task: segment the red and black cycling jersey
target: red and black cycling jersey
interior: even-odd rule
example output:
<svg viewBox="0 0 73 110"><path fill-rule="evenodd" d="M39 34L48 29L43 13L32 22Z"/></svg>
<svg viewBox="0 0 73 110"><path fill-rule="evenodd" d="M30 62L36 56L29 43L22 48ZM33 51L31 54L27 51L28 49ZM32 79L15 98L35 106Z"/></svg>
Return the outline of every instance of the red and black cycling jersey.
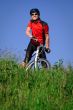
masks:
<svg viewBox="0 0 73 110"><path fill-rule="evenodd" d="M49 34L49 27L47 23L43 21L40 20L32 22L31 19L27 26L31 28L32 34L37 40L38 40L39 44L44 44L44 38L43 37L45 34ZM44 34L44 35L43 35L43 34Z"/></svg>

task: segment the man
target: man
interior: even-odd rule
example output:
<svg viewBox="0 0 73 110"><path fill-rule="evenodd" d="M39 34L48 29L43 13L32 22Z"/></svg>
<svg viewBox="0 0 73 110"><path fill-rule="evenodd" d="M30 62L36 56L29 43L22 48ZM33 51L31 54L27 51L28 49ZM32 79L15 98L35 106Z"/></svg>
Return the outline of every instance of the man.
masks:
<svg viewBox="0 0 73 110"><path fill-rule="evenodd" d="M39 10L35 8L36 9L31 9L30 12L31 19L29 23L28 24L26 31L26 35L31 39L29 44L27 48L26 55L24 60L21 64L22 67L25 67L26 65L31 59L33 53L37 48L40 44L41 46L41 44L46 46L46 51L48 52L49 49L50 51L49 45L50 43L49 30L48 24L40 19L40 11ZM39 56L46 59L46 55L45 52L41 52L43 53Z"/></svg>

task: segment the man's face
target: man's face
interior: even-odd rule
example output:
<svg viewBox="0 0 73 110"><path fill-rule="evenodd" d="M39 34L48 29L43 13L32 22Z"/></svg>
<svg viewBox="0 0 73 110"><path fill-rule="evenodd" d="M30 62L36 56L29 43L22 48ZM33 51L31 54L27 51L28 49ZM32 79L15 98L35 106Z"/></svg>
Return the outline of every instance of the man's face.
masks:
<svg viewBox="0 0 73 110"><path fill-rule="evenodd" d="M33 20L37 20L39 17L40 16L36 13L32 13L31 17L32 19Z"/></svg>

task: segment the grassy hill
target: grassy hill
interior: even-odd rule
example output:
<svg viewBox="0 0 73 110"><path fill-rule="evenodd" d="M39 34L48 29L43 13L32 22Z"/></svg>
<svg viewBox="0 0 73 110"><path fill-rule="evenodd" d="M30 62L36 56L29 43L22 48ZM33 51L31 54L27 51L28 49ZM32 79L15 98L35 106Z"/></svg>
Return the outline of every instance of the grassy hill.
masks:
<svg viewBox="0 0 73 110"><path fill-rule="evenodd" d="M0 110L73 110L73 68L70 66L66 67L68 68L60 67L53 68L49 70L43 70L45 69L38 71L39 70L32 72L34 71L30 71L26 73L25 69L19 67L16 61L9 59L11 60L4 59L0 59Z"/></svg>

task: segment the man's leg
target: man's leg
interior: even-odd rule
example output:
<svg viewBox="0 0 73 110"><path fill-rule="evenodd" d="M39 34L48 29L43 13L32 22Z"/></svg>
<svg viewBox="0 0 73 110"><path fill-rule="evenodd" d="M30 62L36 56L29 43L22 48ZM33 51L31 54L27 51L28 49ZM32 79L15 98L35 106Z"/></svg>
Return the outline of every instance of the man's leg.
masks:
<svg viewBox="0 0 73 110"><path fill-rule="evenodd" d="M46 55L45 51L42 50L42 47L39 52L41 52L39 56L41 58L46 59ZM48 68L47 67L46 63L42 61L41 63L44 68Z"/></svg>
<svg viewBox="0 0 73 110"><path fill-rule="evenodd" d="M30 42L27 48L26 55L24 60L21 65L22 67L26 67L26 66L31 59L33 53L36 49L36 47Z"/></svg>
<svg viewBox="0 0 73 110"><path fill-rule="evenodd" d="M39 54L40 52L39 57L42 58L46 59L46 56L45 51L42 50L42 48L40 48Z"/></svg>

